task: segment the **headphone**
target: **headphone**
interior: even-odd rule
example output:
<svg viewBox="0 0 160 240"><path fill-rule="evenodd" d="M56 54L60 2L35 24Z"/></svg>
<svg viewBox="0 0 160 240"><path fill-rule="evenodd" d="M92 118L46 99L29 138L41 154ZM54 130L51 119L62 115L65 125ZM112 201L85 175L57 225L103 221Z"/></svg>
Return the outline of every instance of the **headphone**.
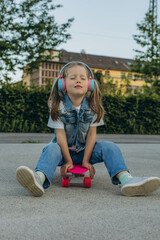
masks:
<svg viewBox="0 0 160 240"><path fill-rule="evenodd" d="M88 65L82 62L77 61L73 61L71 62L70 62L63 66L61 70L60 71L58 79L58 90L60 91L64 91L66 88L66 86L64 78L62 76L62 72L64 69L66 67L71 64L78 63L83 64L89 71L91 75L90 79L89 77L88 87L88 91L91 91L91 93L94 89L94 76L92 71Z"/></svg>

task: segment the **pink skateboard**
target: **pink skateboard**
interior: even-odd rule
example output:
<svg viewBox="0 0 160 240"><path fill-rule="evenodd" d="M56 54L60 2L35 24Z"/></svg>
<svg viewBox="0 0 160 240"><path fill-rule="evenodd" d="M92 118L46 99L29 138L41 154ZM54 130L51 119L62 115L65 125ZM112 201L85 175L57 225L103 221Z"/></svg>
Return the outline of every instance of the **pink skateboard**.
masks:
<svg viewBox="0 0 160 240"><path fill-rule="evenodd" d="M88 169L83 167L80 165L75 165L74 164L73 169L68 169L67 172L71 173L71 175L67 175L67 178L62 178L62 187L69 187L69 183L71 182L75 182L77 181L73 181L78 179L79 181L83 183L85 188L90 188L91 186L91 178L89 177L85 177L85 173L89 170Z"/></svg>

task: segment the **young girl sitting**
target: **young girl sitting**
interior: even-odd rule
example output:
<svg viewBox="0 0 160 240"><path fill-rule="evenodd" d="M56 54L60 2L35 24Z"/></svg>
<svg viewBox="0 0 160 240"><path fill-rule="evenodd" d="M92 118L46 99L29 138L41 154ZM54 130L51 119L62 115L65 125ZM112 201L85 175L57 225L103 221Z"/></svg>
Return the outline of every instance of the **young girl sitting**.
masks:
<svg viewBox="0 0 160 240"><path fill-rule="evenodd" d="M34 171L25 166L19 167L16 172L17 181L34 196L42 196L44 193L44 189L49 187L53 176L57 166L61 166L61 176L65 178L67 175L67 169L72 169L74 164L79 164L88 169L90 173L90 177L93 178L95 173L94 164L104 162L110 176L112 183L115 185L121 184L121 193L128 196L141 195L145 195L155 191L160 187L160 178L157 177L141 178L131 176L123 158L121 151L117 145L108 141L96 141L96 130L97 126L103 125L104 110L101 103L101 95L97 84L95 80L91 69L85 64L81 62L70 62L61 69L59 77L55 82L52 89L49 100L50 114L48 126L55 129L55 136L51 142L44 148Z"/></svg>

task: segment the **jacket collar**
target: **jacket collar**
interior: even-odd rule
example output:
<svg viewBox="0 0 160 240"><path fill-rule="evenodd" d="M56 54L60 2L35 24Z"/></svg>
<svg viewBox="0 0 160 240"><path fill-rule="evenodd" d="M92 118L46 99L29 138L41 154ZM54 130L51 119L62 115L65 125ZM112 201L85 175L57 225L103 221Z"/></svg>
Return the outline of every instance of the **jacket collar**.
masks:
<svg viewBox="0 0 160 240"><path fill-rule="evenodd" d="M64 100L63 101L65 105L65 106L68 111L75 110L74 106L73 106L71 101L68 95L66 93L64 96ZM84 109L89 110L90 109L88 99L89 98L85 97L84 98L81 105L81 109Z"/></svg>

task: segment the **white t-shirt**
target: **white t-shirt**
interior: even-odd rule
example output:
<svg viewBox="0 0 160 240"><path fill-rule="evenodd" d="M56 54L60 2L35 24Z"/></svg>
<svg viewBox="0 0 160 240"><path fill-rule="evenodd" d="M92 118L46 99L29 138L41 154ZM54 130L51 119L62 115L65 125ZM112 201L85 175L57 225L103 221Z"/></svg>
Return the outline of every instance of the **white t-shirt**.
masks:
<svg viewBox="0 0 160 240"><path fill-rule="evenodd" d="M47 126L51 128L58 129L64 129L64 124L60 119L56 121L54 121L50 118L52 117L50 115ZM99 120L101 121L97 123L98 122L94 123L95 119L96 121L97 115L96 113L93 117L93 119L90 125L90 127L100 126L104 125L104 123L103 119ZM79 112L81 105L77 107L74 108L78 111L76 112Z"/></svg>

